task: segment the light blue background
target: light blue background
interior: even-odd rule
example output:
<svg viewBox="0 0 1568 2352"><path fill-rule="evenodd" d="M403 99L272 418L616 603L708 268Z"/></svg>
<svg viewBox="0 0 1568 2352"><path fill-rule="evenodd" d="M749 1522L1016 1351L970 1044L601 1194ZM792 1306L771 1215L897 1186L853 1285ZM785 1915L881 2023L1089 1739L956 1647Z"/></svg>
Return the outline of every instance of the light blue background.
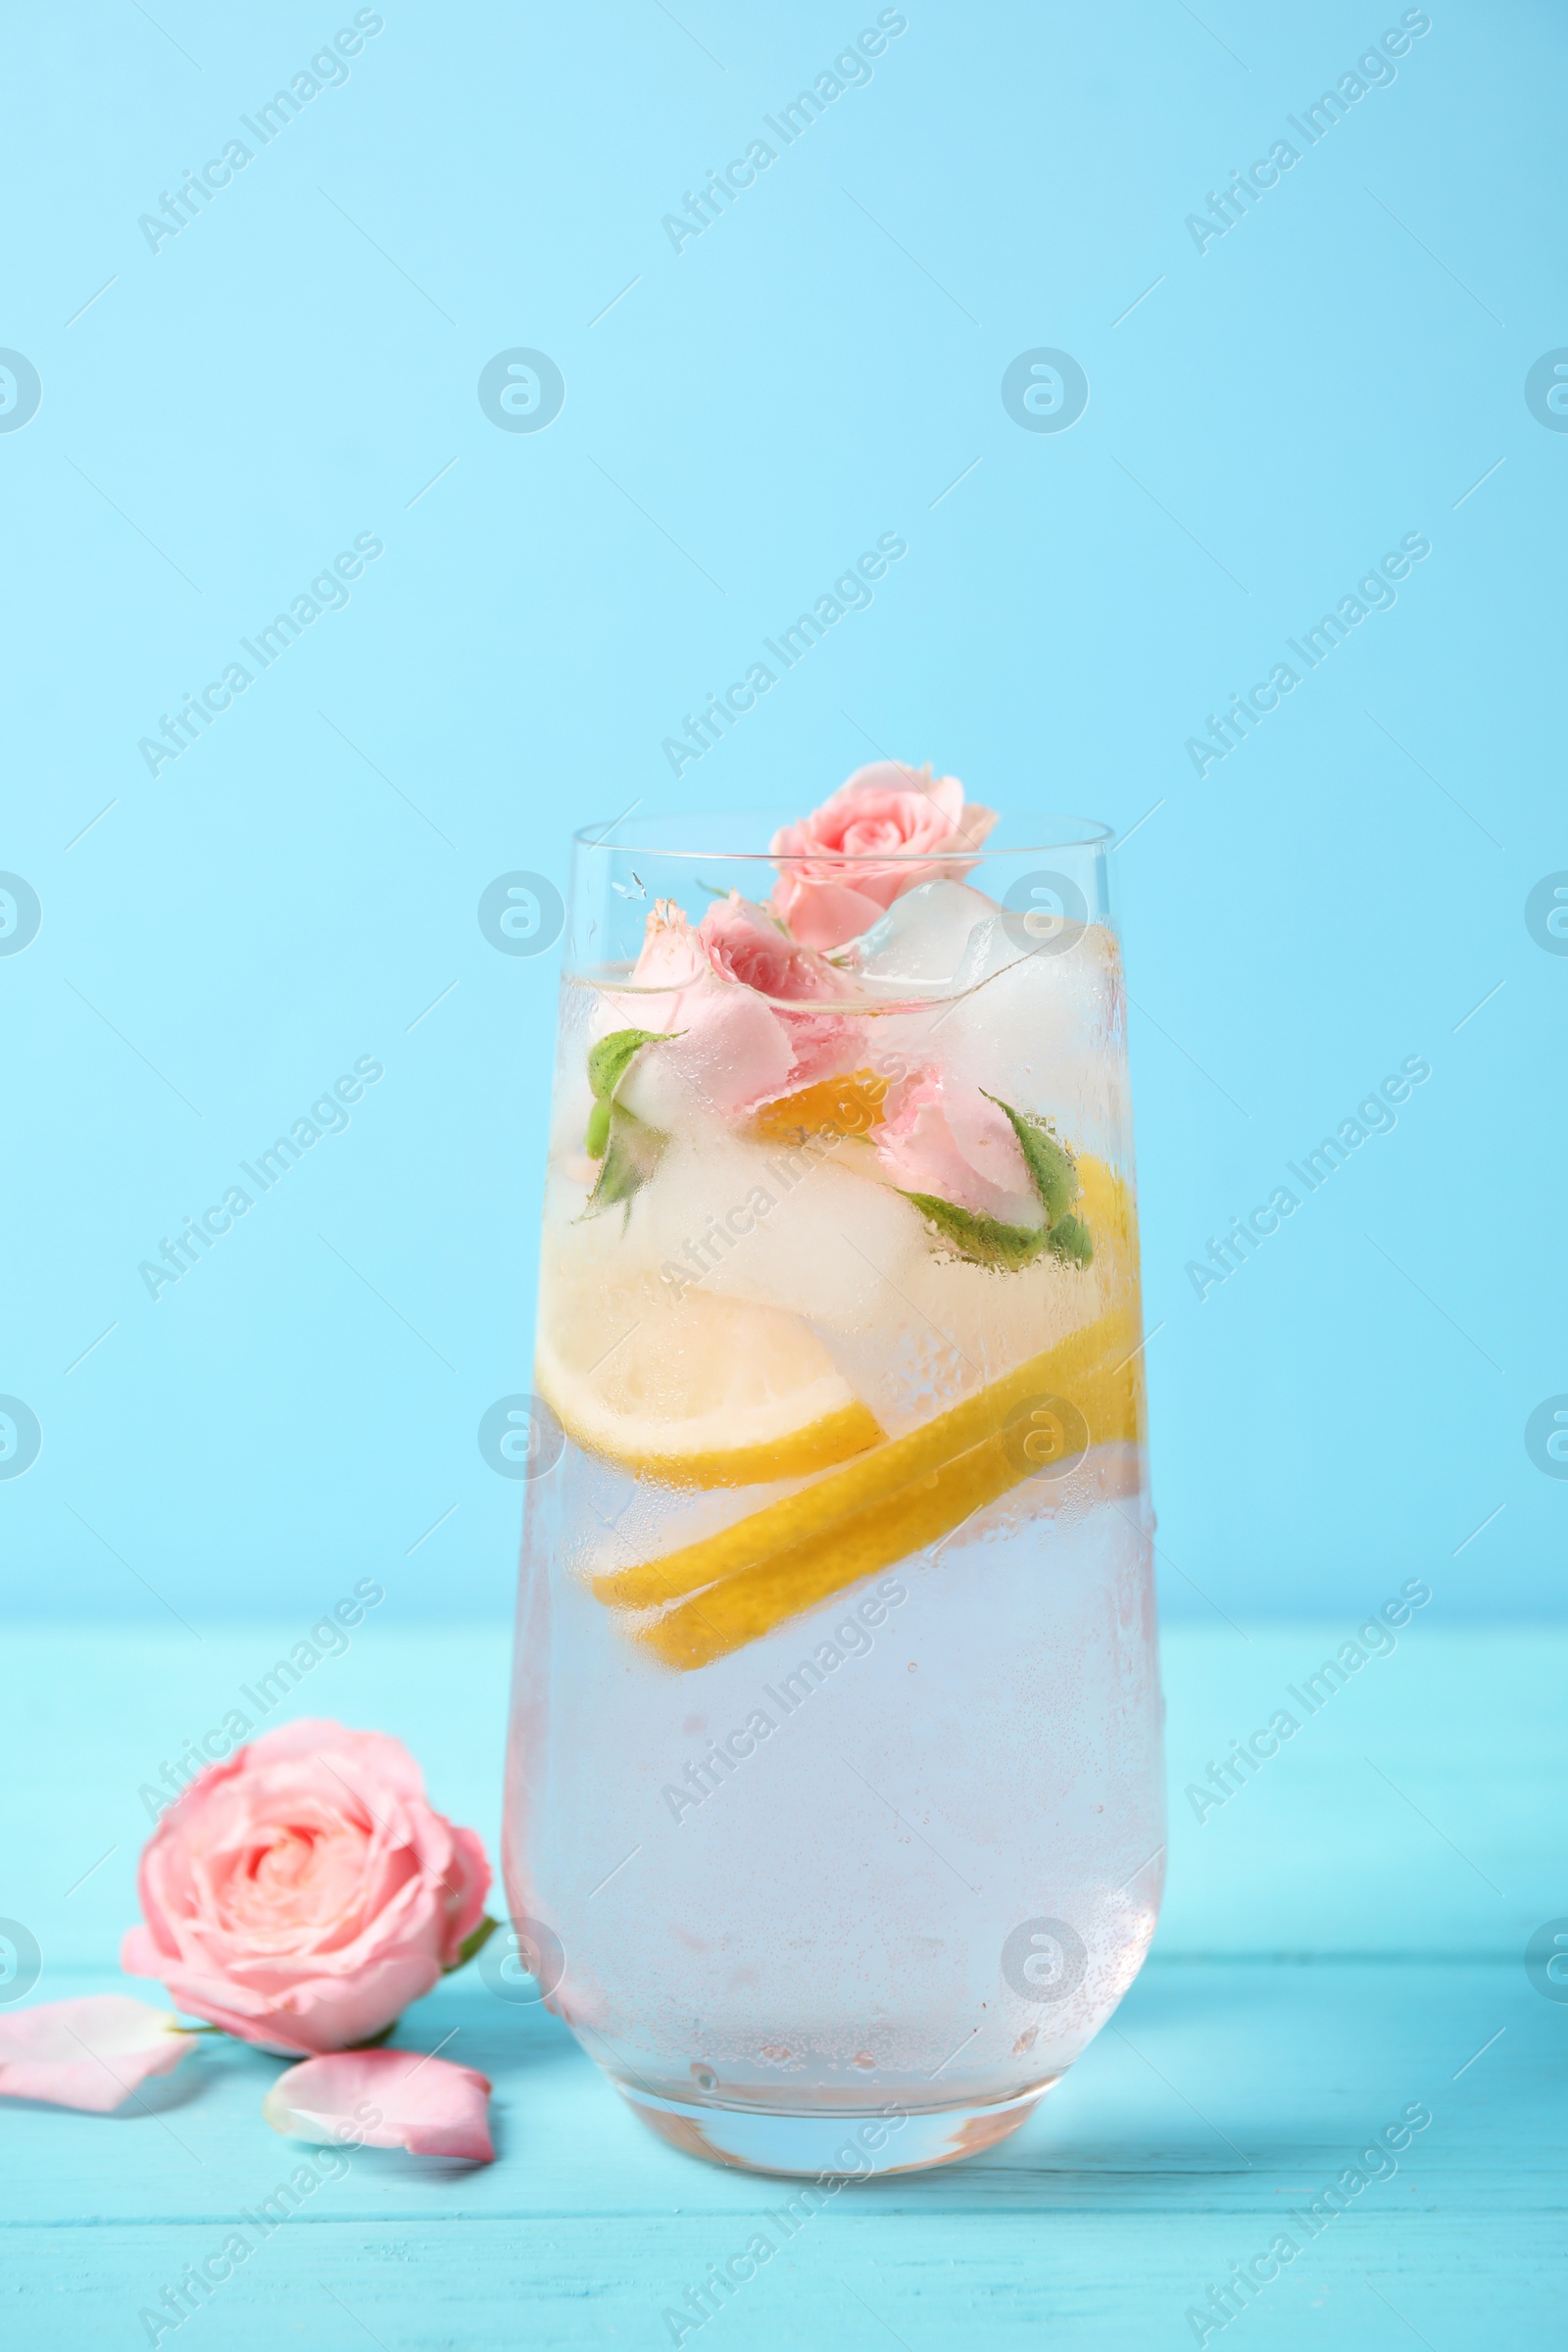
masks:
<svg viewBox="0 0 1568 2352"><path fill-rule="evenodd" d="M906 32L714 225L676 255L660 220L878 16L848 4L386 8L384 31L181 233L153 254L136 222L353 18L353 9L126 3L11 17L5 184L10 255L0 337L40 370L42 407L0 445L8 650L0 861L38 891L43 927L0 971L6 1072L7 1239L0 1379L42 1422L40 1458L0 1490L5 1599L13 1610L123 1615L153 1628L321 1605L373 1572L401 1616L509 1608L521 1492L481 1461L474 1432L494 1398L526 1387L555 959L501 956L476 926L480 891L508 868L564 876L568 830L626 808L809 806L878 747L957 772L984 802L1085 810L1134 833L1114 858L1132 999L1154 1475L1169 1610L1361 1609L1420 1572L1446 1615L1556 1609L1568 1491L1526 1457L1526 1415L1568 1383L1563 1332L1561 1050L1568 965L1526 933L1526 894L1568 860L1558 712L1568 435L1543 430L1522 397L1530 363L1568 338L1562 256L1563 20L1527 0L1434 6L1430 33L1231 232L1200 254L1183 220L1362 54L1399 8L1139 1L1116 10L910 3ZM661 741L884 531L910 545L877 592L677 785ZM1200 781L1183 744L1409 531L1434 553L1246 745ZM1410 1054L1433 1077L1242 1272L1200 1303L1183 1267ZM135 1269L361 1055L386 1067L352 1118L155 1304ZM181 760L151 777L136 745L363 531L386 554ZM1022 432L999 398L1007 362L1042 344L1079 359L1092 395L1070 432ZM483 364L519 344L551 354L568 389L548 431L500 432L475 398Z"/></svg>

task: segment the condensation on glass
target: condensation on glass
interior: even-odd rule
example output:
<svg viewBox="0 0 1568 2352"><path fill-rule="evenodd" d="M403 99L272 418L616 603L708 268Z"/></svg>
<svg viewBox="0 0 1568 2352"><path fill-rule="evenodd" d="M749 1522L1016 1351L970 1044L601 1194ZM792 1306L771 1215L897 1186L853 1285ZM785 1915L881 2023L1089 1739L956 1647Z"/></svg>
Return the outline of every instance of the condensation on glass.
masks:
<svg viewBox="0 0 1568 2352"><path fill-rule="evenodd" d="M506 1880L521 1966L645 2123L689 2152L768 2171L856 2174L934 2165L976 2152L1016 2128L1114 2010L1141 1964L1156 1920L1164 1838L1133 1159L1120 955L1107 902L1103 828L1068 818L1004 821L976 857L899 888L875 925L799 971L768 961L771 822L751 816L578 839L574 855L548 1173L505 1834ZM698 974L680 958L712 906L754 956Z"/></svg>

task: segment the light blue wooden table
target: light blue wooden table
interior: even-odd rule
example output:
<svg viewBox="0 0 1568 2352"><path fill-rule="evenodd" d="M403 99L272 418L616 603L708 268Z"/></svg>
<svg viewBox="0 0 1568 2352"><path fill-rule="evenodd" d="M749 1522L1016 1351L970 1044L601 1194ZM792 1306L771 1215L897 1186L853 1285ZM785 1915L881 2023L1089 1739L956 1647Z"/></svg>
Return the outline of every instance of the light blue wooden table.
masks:
<svg viewBox="0 0 1568 2352"><path fill-rule="evenodd" d="M1172 1816L1169 1897L1153 1956L1112 2025L1014 2139L962 2167L845 2189L686 2344L934 2352L968 2337L996 2352L1194 2345L1190 2310L1293 2229L1303 2251L1206 2342L1260 2347L1539 2347L1562 2340L1568 2005L1537 1990L1522 1962L1531 1932L1568 1912L1563 1797L1568 1634L1446 1626L1416 1618L1392 1656L1371 1662L1245 1790L1199 1823L1181 1793L1347 1637L1348 1625L1171 1629L1165 1642ZM470 1970L407 2015L399 2039L465 2059L492 2077L499 2162L476 2172L368 2152L320 2189L164 2344L248 2352L671 2344L670 2310L788 2199L788 2184L704 2167L650 2137L548 2013L492 1997ZM259 2103L277 2062L212 2040L178 2073L157 2113L101 2119L0 2101L0 2314L13 2352L149 2342L138 2315L284 2178L299 2152L262 2124ZM27 1923L44 1948L36 2000L112 1986L145 1819L136 1790L300 1630L278 1624L165 1639L127 1630L9 1637L0 1912ZM367 1625L350 1653L317 1670L311 1710L398 1732L422 1759L435 1801L494 1840L510 1639L504 1630ZM1310 2238L1292 2221L1412 2105L1432 2116L1387 2178L1370 2181Z"/></svg>

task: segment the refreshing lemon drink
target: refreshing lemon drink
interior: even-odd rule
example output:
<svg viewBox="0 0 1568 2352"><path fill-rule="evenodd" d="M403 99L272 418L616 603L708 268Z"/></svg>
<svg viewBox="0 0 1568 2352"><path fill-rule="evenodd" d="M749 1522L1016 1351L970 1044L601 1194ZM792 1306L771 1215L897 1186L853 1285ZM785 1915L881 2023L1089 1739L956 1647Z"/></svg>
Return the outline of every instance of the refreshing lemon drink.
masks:
<svg viewBox="0 0 1568 2352"><path fill-rule="evenodd" d="M1155 1918L1163 1851L1137 1250L1119 952L1106 912L1099 827L1001 827L952 780L888 764L863 771L801 825L735 824L748 849L579 841L543 1223L534 1408L540 1434L526 1513L505 1846L514 1933L541 1988L646 2122L684 2148L727 2162L809 2174L914 2168L968 2154L1012 2131L1110 2013L1141 1963Z"/></svg>

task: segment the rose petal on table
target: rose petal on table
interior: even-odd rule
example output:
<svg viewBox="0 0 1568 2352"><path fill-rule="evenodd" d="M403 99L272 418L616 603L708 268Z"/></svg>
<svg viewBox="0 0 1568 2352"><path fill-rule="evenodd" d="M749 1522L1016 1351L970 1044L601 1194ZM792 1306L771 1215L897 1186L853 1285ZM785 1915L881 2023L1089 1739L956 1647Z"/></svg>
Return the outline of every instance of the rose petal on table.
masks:
<svg viewBox="0 0 1568 2352"><path fill-rule="evenodd" d="M413 2051L384 2049L334 2053L310 2059L282 2073L263 2100L264 2117L276 2132L316 2143L403 2148L411 2153L490 2162L495 2158L486 2116L491 2083L475 2070Z"/></svg>
<svg viewBox="0 0 1568 2352"><path fill-rule="evenodd" d="M119 2108L149 2077L170 2073L192 2046L192 2037L171 2012L158 2010L128 1995L103 1994L47 2003L0 2016L0 2096L38 2100L92 2112L107 2113Z"/></svg>

